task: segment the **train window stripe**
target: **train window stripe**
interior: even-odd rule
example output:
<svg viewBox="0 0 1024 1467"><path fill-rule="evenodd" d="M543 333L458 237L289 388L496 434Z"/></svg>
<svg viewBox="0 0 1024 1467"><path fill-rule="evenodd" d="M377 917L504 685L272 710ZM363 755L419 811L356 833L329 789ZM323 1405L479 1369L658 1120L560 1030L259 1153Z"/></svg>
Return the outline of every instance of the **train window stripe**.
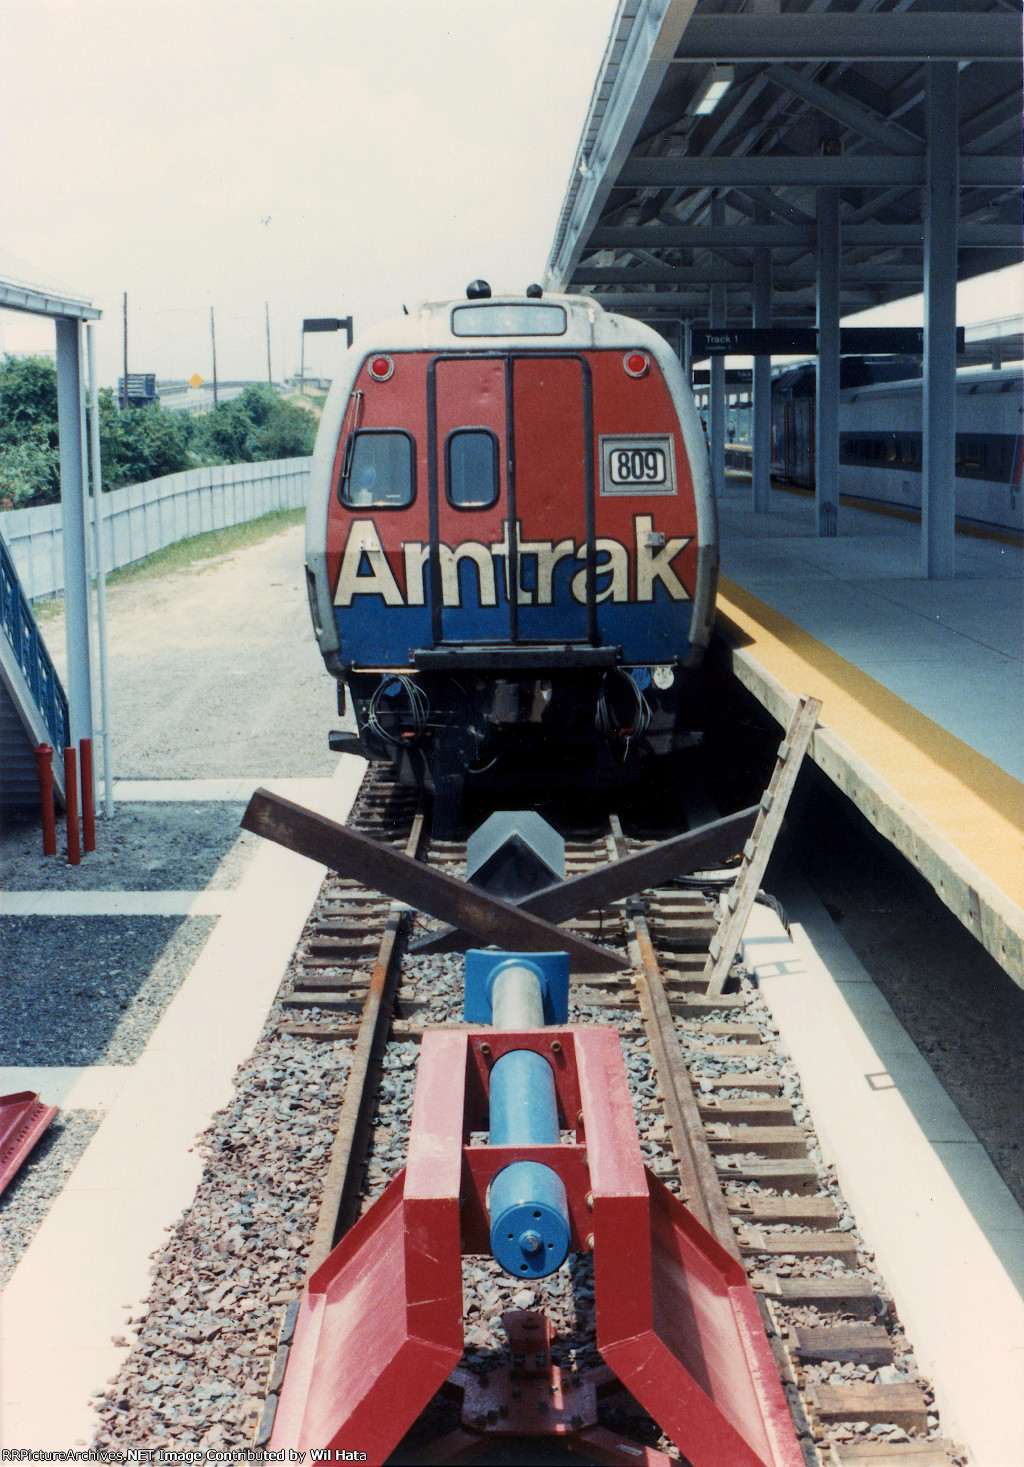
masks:
<svg viewBox="0 0 1024 1467"><path fill-rule="evenodd" d="M923 435L917 431L902 431L895 433L841 433L840 438L840 461L847 466L863 466L881 469L908 469L919 474L923 465ZM955 436L955 472L957 477L995 483L1008 483L1012 477L1017 438L1014 434L992 434L962 433Z"/></svg>

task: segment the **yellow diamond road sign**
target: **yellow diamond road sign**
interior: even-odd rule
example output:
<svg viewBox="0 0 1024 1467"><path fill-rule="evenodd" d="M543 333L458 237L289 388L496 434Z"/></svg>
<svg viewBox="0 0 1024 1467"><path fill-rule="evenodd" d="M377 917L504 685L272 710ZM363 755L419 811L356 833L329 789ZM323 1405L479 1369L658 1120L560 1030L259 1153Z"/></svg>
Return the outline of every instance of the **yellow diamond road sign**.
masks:
<svg viewBox="0 0 1024 1467"><path fill-rule="evenodd" d="M189 385L195 388L201 387L204 383L204 379L196 372L189 380Z"/></svg>

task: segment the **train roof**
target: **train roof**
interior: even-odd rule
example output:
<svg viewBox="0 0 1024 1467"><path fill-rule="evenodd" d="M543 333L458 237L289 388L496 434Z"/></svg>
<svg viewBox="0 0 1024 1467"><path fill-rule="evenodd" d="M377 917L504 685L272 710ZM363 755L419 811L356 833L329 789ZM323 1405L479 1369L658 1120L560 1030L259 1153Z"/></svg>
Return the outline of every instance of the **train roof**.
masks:
<svg viewBox="0 0 1024 1467"><path fill-rule="evenodd" d="M895 356L883 357L845 356L840 359L840 390L908 381L921 378L921 362L915 358ZM773 392L779 395L794 398L814 397L816 390L817 371L815 361L798 364L779 373L773 380Z"/></svg>
<svg viewBox="0 0 1024 1467"><path fill-rule="evenodd" d="M541 296L509 295L428 301L401 317L380 323L358 336L351 350L363 356L374 350L484 350L498 345L555 349L561 348L580 349L642 345L658 355L670 350L661 334L635 319L606 312L597 300L588 295L546 294Z"/></svg>
<svg viewBox="0 0 1024 1467"><path fill-rule="evenodd" d="M845 393L868 394L876 396L895 395L904 390L920 391L922 383L922 363L918 358L842 357L840 365L840 390ZM1001 369L974 365L957 369L958 391L989 393L1020 391L1022 383L1022 363L1015 363ZM772 395L789 399L814 398L816 391L816 366L813 361L798 364L779 373L773 380Z"/></svg>

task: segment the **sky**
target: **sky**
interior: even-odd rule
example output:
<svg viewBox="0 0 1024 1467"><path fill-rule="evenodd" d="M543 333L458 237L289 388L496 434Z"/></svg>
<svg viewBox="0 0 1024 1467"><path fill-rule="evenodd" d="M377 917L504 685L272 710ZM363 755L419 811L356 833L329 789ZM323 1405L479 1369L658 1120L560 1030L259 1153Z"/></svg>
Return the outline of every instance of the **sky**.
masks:
<svg viewBox="0 0 1024 1467"><path fill-rule="evenodd" d="M215 308L218 377L259 377L266 372L265 302L269 308L273 375L298 370L302 317L353 315L357 331L424 300L459 295L474 277L516 291L541 278L615 8L613 0L153 0L4 0L0 10L0 246L5 270L66 286L103 309L97 350L101 383L112 383L121 369L122 292L128 292L129 369L166 377L211 376L210 309ZM53 347L53 325L0 311L0 351ZM329 374L344 334L306 337L307 372Z"/></svg>
<svg viewBox="0 0 1024 1467"><path fill-rule="evenodd" d="M99 381L111 385L122 369L122 292L128 292L128 369L168 377L211 376L210 310L215 310L218 376L222 379L262 377L266 370L265 312L269 309L274 377L298 370L302 318L353 315L357 331L423 300L460 295L473 277L516 291L541 278L615 8L615 0L168 0L4 0L0 7L0 268L25 278L59 283L103 309L98 335ZM1022 310L1020 267L1003 280L962 288L960 321L986 319ZM53 347L53 325L0 311L0 352ZM344 334L306 336L306 371L331 376ZM920 297L881 313L895 324L922 324Z"/></svg>

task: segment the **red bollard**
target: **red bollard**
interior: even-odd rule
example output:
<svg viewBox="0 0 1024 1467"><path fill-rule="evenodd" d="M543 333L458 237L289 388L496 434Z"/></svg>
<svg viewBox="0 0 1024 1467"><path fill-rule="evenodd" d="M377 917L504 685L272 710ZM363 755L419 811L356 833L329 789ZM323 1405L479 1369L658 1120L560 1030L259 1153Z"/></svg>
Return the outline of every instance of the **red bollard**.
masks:
<svg viewBox="0 0 1024 1467"><path fill-rule="evenodd" d="M78 771L76 750L66 745L64 753L66 799L67 853L68 865L79 865L81 858L81 849L78 816Z"/></svg>
<svg viewBox="0 0 1024 1467"><path fill-rule="evenodd" d="M85 852L94 852L96 847L93 765L92 744L91 739L83 738L80 742L81 797L83 846Z"/></svg>
<svg viewBox="0 0 1024 1467"><path fill-rule="evenodd" d="M45 856L55 856L57 851L53 789L53 772L52 768L53 748L45 743L37 746L35 752L40 793L43 840L43 852Z"/></svg>

